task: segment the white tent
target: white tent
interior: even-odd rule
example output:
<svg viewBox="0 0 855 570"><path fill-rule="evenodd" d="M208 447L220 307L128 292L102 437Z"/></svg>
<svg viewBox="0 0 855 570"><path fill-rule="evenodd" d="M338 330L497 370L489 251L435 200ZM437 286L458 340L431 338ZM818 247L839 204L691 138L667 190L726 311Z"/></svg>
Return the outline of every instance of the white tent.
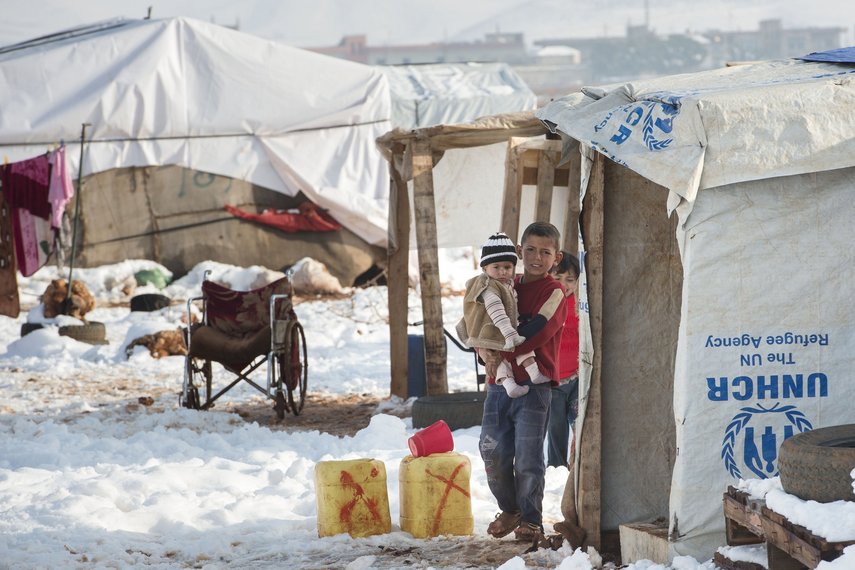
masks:
<svg viewBox="0 0 855 570"><path fill-rule="evenodd" d="M389 80L392 98L392 125L405 130L442 124L455 124L469 122L479 117L535 109L537 102L537 97L513 69L506 63L451 63L439 64L388 66L377 66Z"/></svg>
<svg viewBox="0 0 855 570"><path fill-rule="evenodd" d="M455 63L422 65L378 66L388 78L392 97L392 124L403 131L439 125L452 125L468 123L478 118L534 110L537 104L537 97L509 65L504 63ZM504 165L507 145L504 141L496 144L447 150L433 172L439 247L480 246L486 238L498 229L501 216L501 193L504 183ZM411 223L410 245L415 248L415 223ZM471 214L476 209L480 215L474 218Z"/></svg>
<svg viewBox="0 0 855 570"><path fill-rule="evenodd" d="M725 541L721 497L740 478L771 478L777 474L777 450L784 438L811 428L854 422L855 304L853 304L852 244L855 240L855 64L791 60L745 65L585 91L556 101L535 113L541 120L582 145L582 192L597 192L590 202L606 218L598 235L583 226L584 250L597 251L586 258L582 290L581 409L589 400L589 387L600 384L605 415L602 423L602 524L605 529L667 515L670 524L669 552L706 558ZM587 283L597 280L598 318L588 320ZM593 336L602 364L592 375ZM587 274L588 258L601 263L595 272ZM674 408L670 421L660 421L664 412ZM586 425L581 426L583 466Z"/></svg>
<svg viewBox="0 0 855 570"><path fill-rule="evenodd" d="M156 20L113 21L0 49L0 152L11 161L29 158L64 140L74 174L77 170L81 124L89 123L82 175L131 166L175 165L245 181L292 196L300 192L330 212L343 225L370 244L386 245L389 179L386 162L376 150L374 140L390 128L390 97L386 77L374 68L305 51L212 24L184 18Z"/></svg>

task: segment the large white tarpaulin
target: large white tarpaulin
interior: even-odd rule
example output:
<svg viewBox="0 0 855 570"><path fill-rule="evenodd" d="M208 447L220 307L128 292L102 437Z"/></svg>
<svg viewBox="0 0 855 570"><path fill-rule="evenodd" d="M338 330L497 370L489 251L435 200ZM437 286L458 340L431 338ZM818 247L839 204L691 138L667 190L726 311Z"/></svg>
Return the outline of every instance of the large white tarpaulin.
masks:
<svg viewBox="0 0 855 570"><path fill-rule="evenodd" d="M855 112L855 66L785 60L635 82L611 88L586 90L588 97L572 96L552 102L536 113L538 117L575 139L590 146L674 193L670 204L673 208L682 200L691 205L699 190L751 180L849 167L855 154L855 124L850 120Z"/></svg>
<svg viewBox="0 0 855 570"><path fill-rule="evenodd" d="M851 281L855 175L855 66L790 60L657 79L597 90L548 105L536 115L562 132L670 190L669 204L681 216L677 234L683 266L682 306L674 379L677 454L671 484L670 513L672 552L707 558L724 542L721 495L741 478L769 478L777 475L777 450L784 438L812 428L855 422L855 382L850 378L855 356L855 312ZM582 377L589 378L591 368L583 363Z"/></svg>
<svg viewBox="0 0 855 570"><path fill-rule="evenodd" d="M468 122L480 117L536 109L537 97L513 69L506 63L451 63L443 64L388 66L377 66L389 79L392 96L392 122L396 128L411 129L442 124L454 124Z"/></svg>
<svg viewBox="0 0 855 570"><path fill-rule="evenodd" d="M389 189L387 163L375 148L375 139L390 129L390 96L386 77L371 67L309 52L219 26L186 18L155 20L117 21L0 49L0 150L11 162L44 153L51 145L66 142L71 171L77 173L81 124L90 123L82 175L116 168L172 164L247 181L292 196L300 192L331 212L338 221L371 244L386 245Z"/></svg>

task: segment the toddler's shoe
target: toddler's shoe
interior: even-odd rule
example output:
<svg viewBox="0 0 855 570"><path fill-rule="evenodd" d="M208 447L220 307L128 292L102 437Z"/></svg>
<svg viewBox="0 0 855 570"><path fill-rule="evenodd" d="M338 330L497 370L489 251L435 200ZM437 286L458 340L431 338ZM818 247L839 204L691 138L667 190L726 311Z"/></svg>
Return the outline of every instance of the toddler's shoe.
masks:
<svg viewBox="0 0 855 570"><path fill-rule="evenodd" d="M509 378L497 379L497 383L504 387L507 393L510 398L518 398L525 395L529 392L529 386L525 385L518 385L512 378L508 377Z"/></svg>
<svg viewBox="0 0 855 570"><path fill-rule="evenodd" d="M514 334L506 339L506 343L502 350L505 351L511 351L525 341L525 337L520 336L518 333L514 333Z"/></svg>

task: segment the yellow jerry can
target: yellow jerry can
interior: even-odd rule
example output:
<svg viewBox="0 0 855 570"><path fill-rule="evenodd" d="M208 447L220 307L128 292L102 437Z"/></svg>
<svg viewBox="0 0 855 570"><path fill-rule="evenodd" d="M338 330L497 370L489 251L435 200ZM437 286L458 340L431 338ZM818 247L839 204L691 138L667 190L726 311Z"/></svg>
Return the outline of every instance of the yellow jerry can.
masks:
<svg viewBox="0 0 855 570"><path fill-rule="evenodd" d="M391 521L386 480L386 472L384 462L373 459L357 459L340 461L321 461L315 465L315 484L318 518L318 536L323 537L346 533L354 537L362 537L371 535L389 533L391 529Z"/></svg>
<svg viewBox="0 0 855 570"><path fill-rule="evenodd" d="M416 458L410 454L402 460L399 471L400 523L401 529L418 538L433 537L443 535L472 535L474 526L470 494L470 482L471 468L469 459L464 455L454 452L432 454Z"/></svg>

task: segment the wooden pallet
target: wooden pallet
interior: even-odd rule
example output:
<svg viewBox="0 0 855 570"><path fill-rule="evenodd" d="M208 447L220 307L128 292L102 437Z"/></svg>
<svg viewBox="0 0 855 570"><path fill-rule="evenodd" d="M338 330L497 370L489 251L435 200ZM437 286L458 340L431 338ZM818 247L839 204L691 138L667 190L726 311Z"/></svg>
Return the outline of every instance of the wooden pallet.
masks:
<svg viewBox="0 0 855 570"><path fill-rule="evenodd" d="M727 545L735 546L765 542L767 547L768 570L793 570L814 569L822 561L830 561L840 557L844 548L855 543L855 541L839 542L831 542L810 532L807 528L791 523L784 516L769 509L763 500L751 499L748 494L740 491L731 486L723 497ZM727 570L743 570L738 566L727 566L726 558L720 567Z"/></svg>
<svg viewBox="0 0 855 570"><path fill-rule="evenodd" d="M713 561L716 567L721 570L767 570L764 566L755 563L740 561L733 561L719 553L715 553L713 557Z"/></svg>

